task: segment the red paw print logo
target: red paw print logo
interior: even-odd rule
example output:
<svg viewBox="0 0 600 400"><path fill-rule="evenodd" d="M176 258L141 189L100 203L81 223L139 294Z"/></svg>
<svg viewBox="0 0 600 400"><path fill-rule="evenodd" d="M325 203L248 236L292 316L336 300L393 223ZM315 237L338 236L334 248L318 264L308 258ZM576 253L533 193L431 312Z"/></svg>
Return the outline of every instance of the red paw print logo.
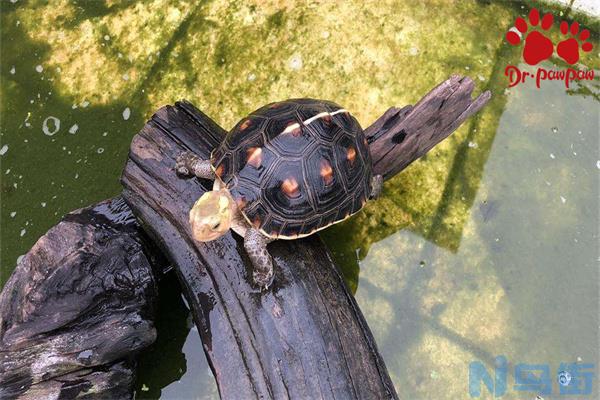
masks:
<svg viewBox="0 0 600 400"><path fill-rule="evenodd" d="M535 82L535 86L539 89L542 81L563 81L568 90L572 82L588 80L594 80L595 71L584 66L578 68L571 66L580 60L580 49L584 52L590 52L594 46L588 39L590 35L590 31L586 29L580 30L579 23L574 22L570 25L566 22L561 22L560 29L563 36L561 41L556 46L548 36L548 32L553 24L553 14L547 13L540 20L540 12L536 9L531 9L527 21L521 17L516 18L514 26L506 34L506 39L511 46L523 45L522 56L524 61L529 65L533 66L552 57L555 49L558 56L570 66L562 69L552 68L548 69L541 67L521 69L514 65L507 65L504 72L509 82L508 88L512 88L529 80Z"/></svg>
<svg viewBox="0 0 600 400"><path fill-rule="evenodd" d="M532 30L537 26L540 21L540 16L537 9L532 9L528 15L529 25L523 18L519 17L515 20L516 31L512 29L507 32L506 37L507 41L512 45L519 45L522 41L523 36L525 36L523 54L523 58L528 65L535 65L542 61L549 59L552 56L554 48L552 41L543 33L538 30ZM548 13L541 19L541 29L546 32L551 26L553 22L553 15Z"/></svg>
<svg viewBox="0 0 600 400"><path fill-rule="evenodd" d="M592 43L585 41L589 38L590 34L589 30L585 29L581 31L577 39L577 35L579 32L579 25L577 22L573 22L569 30L567 22L563 21L560 25L560 30L563 35L567 35L570 33L573 37L568 38L559 42L556 49L559 57L569 64L575 64L579 59L579 53L580 41L581 43L581 49L585 52L590 52L593 47Z"/></svg>

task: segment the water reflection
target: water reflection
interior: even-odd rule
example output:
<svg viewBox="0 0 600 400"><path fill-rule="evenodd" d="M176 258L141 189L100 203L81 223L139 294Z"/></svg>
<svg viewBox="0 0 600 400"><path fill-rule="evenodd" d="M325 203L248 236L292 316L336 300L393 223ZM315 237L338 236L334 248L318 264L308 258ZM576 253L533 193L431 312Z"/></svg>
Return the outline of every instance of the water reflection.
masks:
<svg viewBox="0 0 600 400"><path fill-rule="evenodd" d="M174 271L170 271L161 281L159 287L159 300L156 323L157 333L157 341L146 351L139 356L135 390L137 399L218 399L218 394L214 378L203 353L201 340L196 327L193 323L190 311L181 295L181 289Z"/></svg>
<svg viewBox="0 0 600 400"><path fill-rule="evenodd" d="M366 8L362 2L323 3L300 6L287 2L181 1L177 0L113 1L31 2L0 2L2 115L0 125L2 243L0 285L6 281L19 255L27 251L35 240L69 211L116 195L122 190L118 180L132 138L152 112L164 104L186 97L227 129L244 114L274 100L302 96L331 98L354 112L365 127L390 105L411 104L452 72L472 76L480 89L494 92L492 103L428 155L385 185L384 197L354 218L323 233L369 321L400 394L410 398L465 398L467 365L474 357L489 364L496 354L506 354L511 361L556 362L578 359L595 361L598 319L598 272L595 268L598 212L598 81L574 86L567 92L558 84L545 84L541 90L521 86L505 93L504 66L519 63L519 49L502 44L502 37L517 15L526 15L527 7L519 2L463 1L460 5L450 2L379 2ZM210 398L217 395L201 347L172 276L161 283L157 343L141 357L136 392L138 398ZM594 53L585 62L599 63ZM596 51L599 33L593 32Z"/></svg>
<svg viewBox="0 0 600 400"><path fill-rule="evenodd" d="M446 249L406 230L400 231L372 245L370 252L361 262L361 275L356 295L383 354L390 354L386 362L400 395L410 398L464 398L467 394L469 361L480 360L492 368L495 355L506 355L511 362L548 363L554 370L562 362L591 362L598 366L598 271L596 265L598 233L598 161L597 136L600 130L598 102L591 96L568 96L562 83L545 83L541 90L524 86L511 90L472 206L457 250ZM509 398L524 394L514 391Z"/></svg>

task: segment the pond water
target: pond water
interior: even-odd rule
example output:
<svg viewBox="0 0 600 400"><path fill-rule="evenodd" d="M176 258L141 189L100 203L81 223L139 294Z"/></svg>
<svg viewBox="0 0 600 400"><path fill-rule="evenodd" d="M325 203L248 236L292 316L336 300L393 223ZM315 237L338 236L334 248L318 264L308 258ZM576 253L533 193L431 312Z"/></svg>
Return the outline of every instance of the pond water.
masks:
<svg viewBox="0 0 600 400"><path fill-rule="evenodd" d="M119 194L119 178L131 139L157 107L186 97L228 129L242 116L266 102L297 96L331 98L354 112L365 127L390 106L411 104L453 72L473 77L479 90L492 90L492 102L431 153L385 184L383 196L357 216L321 234L330 247L373 332L400 397L426 399L469 398L469 363L478 360L492 372L496 356L506 356L510 369L506 398L535 398L535 393L513 390L512 368L519 363L548 364L556 396L559 392L557 377L562 363L594 364L594 393L598 393L599 270L598 266L600 87L598 78L566 89L563 82L525 83L509 89L503 69L509 64L532 70L521 63L520 47L509 46L502 38L517 16L529 13L527 4L467 0L455 6L444 2L376 2L371 8L352 1L339 5L312 3L299 7L287 2L193 2L159 0L136 2L1 2L1 80L2 100L0 122L1 231L0 286L5 283L21 255L67 212ZM136 391L136 398L197 399L217 398L217 390L176 279L168 276L161 284L157 342L141 356ZM593 52L582 55L580 68L598 69L598 20L573 13L569 7L546 9L562 19L573 18L592 30ZM538 67L563 70L566 65L554 57ZM555 21L552 40L560 34Z"/></svg>

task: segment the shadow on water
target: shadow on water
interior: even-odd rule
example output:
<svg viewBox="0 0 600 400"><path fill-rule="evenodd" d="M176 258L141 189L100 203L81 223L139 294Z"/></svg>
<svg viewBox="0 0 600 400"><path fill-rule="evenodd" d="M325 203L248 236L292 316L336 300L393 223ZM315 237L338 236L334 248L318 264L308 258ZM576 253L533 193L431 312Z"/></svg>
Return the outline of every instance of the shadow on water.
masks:
<svg viewBox="0 0 600 400"><path fill-rule="evenodd" d="M478 359L493 370L495 357L501 353L509 356L509 372L515 363L536 361L549 364L553 375L561 363L576 360L597 363L598 321L598 270L594 266L597 256L598 185L591 176L597 174L598 86L600 79L575 85L573 90L566 89L563 82L545 82L541 89L524 85L504 94L503 66L519 63L508 49L500 52L489 88L497 95L483 113L474 118L454 160L437 213L432 216L431 231L420 239L407 232L394 232L378 240L377 254L360 260L361 264L380 272L363 271L357 295L361 304L393 305L383 324L378 317L366 315L370 324L396 327L375 338L384 353L396 352L396 358L385 360L402 393L410 398L452 393L465 393L467 364ZM464 242L462 231L457 237L435 236L453 202L468 199L467 210L469 231ZM403 238L409 245L396 251L421 248L419 254L388 260L380 254L403 241L394 238ZM452 369L452 365L462 367L461 380L453 380L450 387L439 381L441 368ZM485 155L479 164L469 157L469 144L475 142ZM567 67L558 60L539 65L547 69ZM499 300L490 307L477 308L477 302L489 302L490 297ZM486 141L476 134L483 126L492 137ZM379 266L395 263L399 270L391 272ZM427 360L429 345L441 353ZM439 286L450 288L446 296L438 294ZM405 375L405 366L410 362L417 367ZM422 268L414 268L419 260L426 260ZM464 331L466 322L472 324L470 331ZM382 289L392 285L392 293ZM457 240L457 247L446 245ZM462 305L452 310L453 303Z"/></svg>
<svg viewBox="0 0 600 400"><path fill-rule="evenodd" d="M517 150L528 149L534 157L547 149L554 159L553 148L569 146L565 141L548 144L535 124L519 126L519 120L528 117L527 105L543 101L539 90L513 89L530 93L529 103L524 101L518 106L513 98L511 112L506 114L507 100L504 69L507 64L519 64L520 52L503 45L497 52L494 69L485 90L491 90L495 95L484 111L468 121L467 135L461 137L437 208L430 217L415 225L415 219L408 218L393 225L369 221L369 213L328 230L322 235L334 254L350 287L355 291L360 285L359 301L376 333L377 341L384 354L396 353L395 357L386 358L386 362L400 393L411 398L434 395L436 389L432 388L440 376L439 369L456 364L457 353L440 355L428 363L427 359L415 362L415 353L423 356L424 342L439 340L446 350L457 349L472 358L461 360L462 378L450 382L459 388L444 387L439 396L462 390L468 382L463 374L469 361L480 360L493 370L496 355L509 353L509 371L518 362L534 360L550 363L553 372L561 362L576 359L597 362L594 347L597 342L597 307L597 273L592 266L595 231L584 225L563 226L561 231L546 232L548 221L560 216L550 216L545 208L510 202L528 190L519 188L518 176L524 175L522 168L534 168L535 161L504 155L511 166L505 169L497 159L491 167L494 171L506 170L506 176L490 188L490 177L482 194L480 188L500 123L504 119L504 135L521 130L535 138ZM431 286L439 285L441 263L462 265L445 278L451 280L450 287L473 285L472 296L486 296L484 288L465 271L470 254L461 250L464 226L470 220L476 220L476 234L484 241L476 252L489 255L483 264L491 265L499 286L497 290L506 296L506 305L515 309L509 326L502 327L505 344L491 346L478 338L478 334L461 331L461 319L469 319L472 304L465 304L463 316L455 318L455 310L443 314L449 304L440 299L430 308L424 305L432 301ZM556 119L556 115L569 115L559 126L573 136L575 129L587 130L587 137L598 131L598 125L593 123L595 104L565 100L574 96L598 100L598 80L576 83L568 91L562 83L551 83L559 90L545 88L546 100L535 118L546 113L546 120ZM359 264L372 268L379 263L394 263L379 256L367 257L370 246L379 243L386 249L397 245L385 243L385 239L401 233L404 228L419 234L427 241L415 240L404 250L421 248L416 255L409 254L396 261L399 270L381 278L381 268L358 280ZM582 203L574 206L585 215L584 221L597 221L597 199L593 200L594 185L586 184L577 176L586 173L570 165L572 181L562 187L573 186L565 193L577 193L576 184L582 184L585 190L580 190ZM567 266L569 257L577 266L567 283L556 282L562 264ZM532 236L519 236L522 230L528 234L529 226L539 226L540 245ZM485 330L486 319L494 320L493 313L473 317L482 319L477 329ZM392 296L379 286L393 285L393 281L401 283ZM553 59L555 64L546 63L545 68L568 68L561 60ZM553 244L553 250L545 248L544 242L549 244L558 241L574 240L575 244ZM395 199L405 211L411 209L396 192ZM382 317L376 310L384 308L382 302L393 307ZM387 184L398 190L402 174ZM574 309L583 310L579 318L566 316ZM514 226L498 228L498 219ZM371 280L385 279L386 284L372 285ZM556 184L557 177L548 177L547 185ZM456 208L462 209L463 219L456 218ZM405 366L412 363L415 368L405 374ZM541 145L534 140L540 135L546 142ZM571 201L557 195L560 204ZM593 158L584 168L593 169ZM519 224L526 220L531 222L522 228ZM553 171L564 176L568 171ZM584 152L576 149L573 156ZM507 120L514 124L507 129ZM546 331L550 324L555 331ZM505 140L498 146L507 147ZM446 301L458 301L451 296ZM545 126L541 119L537 125ZM420 168L418 163L410 168ZM532 340L540 345L530 345Z"/></svg>
<svg viewBox="0 0 600 400"><path fill-rule="evenodd" d="M61 71L44 65L50 54L50 48L45 44L31 40L14 13L14 6L2 1L1 31L2 67L0 72L2 97L1 143L9 149L2 155L1 184L2 213L0 286L7 280L19 255L24 253L43 233L70 211L116 195L121 191L119 176L127 156L131 138L144 123L149 104L145 90L159 73L174 45L183 38L194 12L190 13L161 51L148 73L134 91L104 104L76 100L59 92L54 83ZM203 353L199 337L191 321L190 314L181 297L181 291L174 273L169 273L160 283L160 297L156 324L158 336L154 345L139 356L136 385L136 398L187 398L196 393L206 393L208 398L216 397L216 387ZM109 5L100 1L81 1L73 3L75 11L73 18L58 21L68 28L76 26L87 20L123 10L135 3L131 1ZM24 198L39 198L38 204L27 203ZM189 368L193 374L180 383ZM187 362L183 348L186 343L188 356ZM190 358L193 366L186 365ZM111 79L121 79L120 75Z"/></svg>
<svg viewBox="0 0 600 400"><path fill-rule="evenodd" d="M63 21L66 27L74 28L83 22L95 18L100 18L110 14L119 12L128 8L135 4L137 0L122 0L118 2L109 2L106 0L96 0L92 1L84 0L73 0L72 3L75 11L73 15Z"/></svg>
<svg viewBox="0 0 600 400"><path fill-rule="evenodd" d="M2 228L1 283L5 282L18 256L28 249L45 231L60 220L61 216L70 211L118 194L120 190L118 178L127 155L129 144L136 129L144 123L139 110L140 98L134 95L128 99L120 99L104 105L82 104L69 97L61 96L53 83L59 71L45 69L42 62L47 58L49 49L43 44L32 41L12 13L2 13L2 69L0 73L3 97L8 100L2 102L2 115L7 116L1 120L2 144L9 147L2 157ZM38 204L24 203L24 198L39 198ZM124 119L123 112L128 108L132 113ZM116 162L106 163L107 156ZM47 134L43 129L46 124ZM6 5L3 1L3 12Z"/></svg>
<svg viewBox="0 0 600 400"><path fill-rule="evenodd" d="M185 37L187 27L195 15L195 9L187 16L162 49L147 73L134 90L103 104L97 104L92 101L80 101L61 94L54 82L59 80L61 72L59 68L49 68L43 64L50 57L50 48L45 44L31 40L13 11L16 6L2 1L1 29L2 67L0 72L1 88L5 100L1 105L2 118L0 132L2 144L7 146L7 152L2 155L1 190L2 205L1 209L2 227L0 234L2 249L0 260L0 285L6 281L18 257L31 247L40 236L68 212L118 194L121 189L119 177L127 156L131 138L144 123L144 118L151 113L147 90L159 75L175 44ZM75 14L81 21L126 9L127 3L108 6L102 2L78 2ZM24 197L40 199L35 205L23 201ZM103 78L120 80L122 75L115 71L115 76ZM74 22L70 19L60 22L67 26Z"/></svg>
<svg viewBox="0 0 600 400"><path fill-rule="evenodd" d="M430 215L423 216L418 213L403 195L412 189L404 184L403 177L408 171L399 174L384 185L383 197L393 198L393 207L406 212L410 217L391 225L379 215L370 211L378 207L377 202L373 203L360 215L355 218L324 231L321 235L334 255L350 288L355 292L358 286L359 262L367 256L370 246L403 229L408 229L419 234L436 246L456 252L459 248L464 226L478 190L485 165L493 144L499 120L504 110L506 99L503 93L505 86L503 70L507 63L518 61L518 54L511 49L501 46L497 52L492 73L481 91L490 90L494 95L483 111L469 119L465 123L467 134L460 137L460 142L453 147L454 154L444 185L442 194L436 208L432 210ZM417 169L432 155L426 155L409 168ZM477 152L472 152L473 143L477 143ZM421 259L428 259L425 253Z"/></svg>
<svg viewBox="0 0 600 400"><path fill-rule="evenodd" d="M503 242L496 242L495 221L504 218L511 207L500 194L509 191L512 182L499 180L492 190L481 193L482 183L500 122L507 110L503 69L507 63L517 64L521 49L500 46L495 55L491 76L482 77L495 96L482 113L471 119L443 145L387 183L382 199L351 220L324 231L322 236L334 254L349 286L355 293L359 285L359 265L368 266L362 272L358 299L367 316L377 315L369 320L397 385L411 393L429 379L430 365L423 361L421 370L402 375L414 349L430 331L491 366L497 349L478 341L444 319L451 305L443 298L425 306L430 288L441 268L435 262L451 264L458 269L442 279L453 289L467 286L475 299L483 284L472 276L475 272L461 270L456 259L463 256L465 227L471 219L477 219L474 233L485 241L473 252L488 254L494 268L488 279L497 278L502 289L518 309L539 309L537 301L545 295L542 287L527 288L542 271L532 269L522 274L524 283L514 282L519 264L536 265L535 257L502 257L509 247ZM199 11L204 2L196 3L160 46L158 53L133 89L102 104L87 103L59 93L56 83L61 72L42 65L50 56L49 46L31 39L13 12L15 6L2 1L1 29L2 68L0 72L2 96L1 142L9 147L1 158L2 231L0 237L2 244L0 285L5 282L18 257L67 212L118 194L121 189L118 179L132 138L152 110L148 93L158 91L166 83L163 73L174 65L186 73L179 83L188 89L197 88L199 68L183 68L192 64L199 46L179 46L190 33L217 26ZM196 396L216 397L216 389L206 363L199 338L192 325L175 278L172 273L161 282L157 324L158 341L139 358L136 398L188 398ZM397 259L388 281L403 283L390 295L371 281L377 279L368 271L389 260L372 259L371 250L397 245L392 240L405 234L410 244ZM137 2L76 1L73 15L57 22L68 28L126 10ZM225 70L236 57L242 56L226 34L217 31L216 49L207 62ZM263 30L247 32L267 41L277 29L285 31L287 14L281 10L268 16ZM537 317L520 310L511 326L520 324L529 328L527 340L533 340L535 329L548 323L548 317ZM567 93L573 97L598 99L598 81L574 85ZM428 163L441 155L451 161L441 176L426 170ZM449 54L444 60L446 70L453 71L469 62L467 58ZM49 116L60 119L60 129L52 136L45 135L41 128ZM440 187L439 193L414 188L414 184L432 176ZM571 298L551 305L565 314L578 306L577 299ZM424 209L415 204L414 192L435 195ZM384 307L372 306L370 295L391 304L388 314L379 314ZM541 224L548 217L540 210L528 210L528 217ZM551 344L571 349L577 346L554 337ZM117 47L104 46L99 50L116 58ZM526 12L516 3L509 3L515 15ZM519 290L530 294L512 299L510 292ZM270 71L272 81L277 82L282 74ZM481 7L489 7L494 1L480 0ZM233 95L241 103L243 89ZM515 339L515 347L523 349L527 346ZM541 280L547 286L556 287L552 280ZM591 344L591 332L582 340ZM123 117L126 108L132 112L128 118ZM380 327L380 323L394 327L387 330ZM103 79L122 79L117 74ZM565 279L582 274L573 272ZM595 215L586 209L592 221Z"/></svg>
<svg viewBox="0 0 600 400"><path fill-rule="evenodd" d="M478 191L485 166L494 141L499 121L506 105L504 68L510 64L519 64L521 48L500 46L495 54L494 65L491 75L486 78L487 85L477 90L490 90L493 94L492 100L483 111L466 121L462 130L466 135L462 134L453 148L452 162L444 181L443 192L435 208L426 215L420 210L414 209L413 199L406 195L411 192L415 179L411 179L411 169L418 171L429 157L437 157L435 149L384 185L383 197L394 200L389 203L376 202L369 205L362 213L343 223L334 226L320 233L333 254L353 294L358 286L360 269L359 264L367 255L372 244L376 243L404 229L418 233L433 244L456 253L460 246L464 225L468 218ZM561 15L560 7L534 5L543 13L549 12L559 15L570 24L576 19L585 23L592 29L598 26L598 22L579 13L573 15L570 5ZM571 95L590 96L599 101L600 85L597 79L593 81L574 82L567 93ZM506 4L516 15L527 14L531 8L516 2ZM388 213L407 216L390 221L375 209L382 207ZM462 58L451 56L446 60L449 71L456 65L461 65ZM496 204L486 202L479 205L482 212L495 212ZM565 69L571 66L554 57L556 67ZM598 31L592 30L591 39L598 41ZM484 7L494 2L480 0ZM407 186L403 177L410 175ZM479 150L474 153L472 146Z"/></svg>
<svg viewBox="0 0 600 400"><path fill-rule="evenodd" d="M173 271L164 276L159 285L159 298L157 310L157 317L155 324L158 336L156 342L139 356L135 390L137 399L155 399L160 398L162 388L180 379L187 371L185 355L182 351L183 346L191 328L191 315L181 296L181 288Z"/></svg>

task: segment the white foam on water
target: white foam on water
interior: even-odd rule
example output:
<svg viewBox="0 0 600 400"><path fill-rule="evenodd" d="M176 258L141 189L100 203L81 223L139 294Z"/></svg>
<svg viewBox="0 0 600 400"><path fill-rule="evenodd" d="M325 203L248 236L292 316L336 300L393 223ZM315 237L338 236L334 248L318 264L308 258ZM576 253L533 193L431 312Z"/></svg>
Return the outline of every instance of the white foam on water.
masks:
<svg viewBox="0 0 600 400"><path fill-rule="evenodd" d="M60 120L57 118L53 116L48 116L43 122L42 129L44 133L48 136L52 136L58 132L60 128ZM51 120L52 121L54 125L54 130L51 131L48 125L48 124Z"/></svg>

